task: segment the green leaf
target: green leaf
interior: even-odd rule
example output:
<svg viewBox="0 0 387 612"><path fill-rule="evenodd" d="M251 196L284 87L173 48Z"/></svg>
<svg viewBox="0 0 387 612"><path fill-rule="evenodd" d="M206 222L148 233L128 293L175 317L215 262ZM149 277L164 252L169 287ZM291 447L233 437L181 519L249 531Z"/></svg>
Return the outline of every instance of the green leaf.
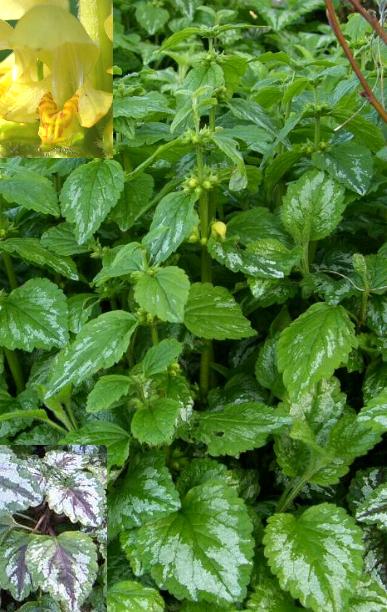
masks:
<svg viewBox="0 0 387 612"><path fill-rule="evenodd" d="M138 242L133 242L128 244L115 247L108 252L104 254L102 261L103 266L101 271L96 275L93 281L97 287L101 285L112 278L128 275L133 272L145 270L147 268L146 255L144 248Z"/></svg>
<svg viewBox="0 0 387 612"><path fill-rule="evenodd" d="M38 506L43 500L44 491L39 477L31 465L16 456L9 447L0 446L0 515L8 512L12 513L32 507Z"/></svg>
<svg viewBox="0 0 387 612"><path fill-rule="evenodd" d="M293 597L300 599L302 605L317 612L322 611L333 612L346 609L362 572L362 533L353 520L343 509L331 504L325 503L308 508L298 517L281 513L269 517L264 537L265 553L272 571L278 578L281 588L290 592Z"/></svg>
<svg viewBox="0 0 387 612"><path fill-rule="evenodd" d="M238 339L253 336L257 333L252 328L250 322L243 315L239 305L234 299L227 289L219 286L215 287L209 283L196 283L191 286L188 300L186 305L184 317L184 323L191 333L199 337L210 339L222 340L229 339Z"/></svg>
<svg viewBox="0 0 387 612"><path fill-rule="evenodd" d="M87 241L100 226L109 212L116 204L124 186L124 174L119 162L112 160L94 160L77 168L69 175L64 184L60 196L62 215L74 226L74 234L78 242L82 244Z"/></svg>
<svg viewBox="0 0 387 612"><path fill-rule="evenodd" d="M324 303L316 303L294 321L281 334L277 345L278 367L283 373L284 384L292 398L296 398L299 394L308 390L317 382L323 378L328 378L333 374L334 370L347 361L351 349L357 346L357 342L354 332L354 326L343 306L335 306Z"/></svg>
<svg viewBox="0 0 387 612"><path fill-rule="evenodd" d="M165 398L161 399L150 400L142 407L137 409L131 421L131 431L134 437L141 442L153 446L171 444L178 422L178 417L180 410L180 403L176 400Z"/></svg>
<svg viewBox="0 0 387 612"><path fill-rule="evenodd" d="M7 202L14 203L29 210L33 210L42 214L49 214L58 217L60 212L57 200L57 195L52 182L47 178L27 169L15 167L4 172L0 169L0 194Z"/></svg>
<svg viewBox="0 0 387 612"><path fill-rule="evenodd" d="M127 394L131 385L131 377L115 374L100 377L87 398L86 410L87 412L94 413L107 410L122 397Z"/></svg>
<svg viewBox="0 0 387 612"><path fill-rule="evenodd" d="M161 51L172 48L177 45L181 42L186 41L192 36L198 34L202 33L202 28L198 26L189 26L178 31L173 33L173 34L164 40L161 47Z"/></svg>
<svg viewBox="0 0 387 612"><path fill-rule="evenodd" d="M375 488L358 507L356 511L356 518L359 522L367 524L376 524L381 529L385 529L387 524L387 483L384 483Z"/></svg>
<svg viewBox="0 0 387 612"><path fill-rule="evenodd" d="M84 245L79 245L76 240L72 225L68 223L64 222L52 227L51 227L41 235L41 245L50 251L62 256L68 256L85 253L93 249L93 245L88 243Z"/></svg>
<svg viewBox="0 0 387 612"><path fill-rule="evenodd" d="M358 418L359 422L366 425L375 431L383 433L387 430L387 389L384 389L381 393L371 400L360 410Z"/></svg>
<svg viewBox="0 0 387 612"><path fill-rule="evenodd" d="M121 231L126 231L132 227L135 223L149 208L154 185L153 177L148 174L144 173L127 182L123 193L118 203L111 212L111 217L118 225Z"/></svg>
<svg viewBox="0 0 387 612"><path fill-rule="evenodd" d="M270 117L263 109L260 105L251 100L247 100L240 98L233 98L228 104L229 107L233 115L240 119L247 121L256 125L266 130L272 137L277 138L278 132L276 125L273 122Z"/></svg>
<svg viewBox="0 0 387 612"><path fill-rule="evenodd" d="M99 298L96 294L86 293L78 293L68 298L67 302L68 306L68 311L69 329L72 333L77 334L89 319L98 312Z"/></svg>
<svg viewBox="0 0 387 612"><path fill-rule="evenodd" d="M289 418L281 416L272 408L256 402L228 404L220 410L199 413L197 426L193 431L194 437L208 446L208 453L213 456L225 455L238 456L242 452L264 446L268 441L269 436L274 433L278 433L282 428L291 422Z"/></svg>
<svg viewBox="0 0 387 612"><path fill-rule="evenodd" d="M300 261L301 253L300 246L290 250L278 240L270 238L249 242L246 249L241 249L236 243L235 238L221 240L211 237L208 242L208 250L211 256L234 272L241 272L252 277L256 277L266 279L280 279L291 272L292 268Z"/></svg>
<svg viewBox="0 0 387 612"><path fill-rule="evenodd" d="M26 565L26 553L27 547L30 541L30 535L23 532L13 530L5 539L0 546L0 586L11 593L12 597L18 601L24 600L29 594L33 588L31 576Z"/></svg>
<svg viewBox="0 0 387 612"><path fill-rule="evenodd" d="M227 224L227 235L233 236L237 236L243 245L260 240L275 239L284 244L291 247L291 239L284 229L279 216L274 214L266 208L260 207L255 207L250 210L239 212L231 217L230 221Z"/></svg>
<svg viewBox="0 0 387 612"><path fill-rule="evenodd" d="M46 349L63 346L68 339L67 322L67 310L66 299L63 293L54 283L44 278L35 278L28 281L18 288L13 290L8 296L0 296L1 307L0 312L0 345L12 350L16 348L31 352L34 348Z"/></svg>
<svg viewBox="0 0 387 612"><path fill-rule="evenodd" d="M239 151L237 142L229 136L217 132L212 135L212 140L219 149L234 163L235 167L231 175L229 186L230 190L235 191L243 190L247 185L247 179L246 170L242 154Z"/></svg>
<svg viewBox="0 0 387 612"><path fill-rule="evenodd" d="M165 339L149 349L146 354L142 362L142 366L144 375L147 378L166 371L171 364L177 360L183 348L182 344L173 338L169 339Z"/></svg>
<svg viewBox="0 0 387 612"><path fill-rule="evenodd" d="M58 255L44 247L38 239L34 238L13 238L0 242L0 251L12 254L16 254L24 260L40 267L46 267L51 269L61 275L73 280L78 280L78 275L76 267L74 263L70 258Z"/></svg>
<svg viewBox="0 0 387 612"><path fill-rule="evenodd" d="M267 612L296 612L300 609L296 607L291 597L285 592L280 589L277 579L271 574L264 561L258 553L258 557L256 561L254 570L255 579L253 585L253 590L248 599L246 606L246 612L249 610Z"/></svg>
<svg viewBox="0 0 387 612"><path fill-rule="evenodd" d="M132 334L137 324L137 319L131 314L124 311L117 310L105 313L85 324L73 342L61 351L56 359L46 390L46 398L52 397L70 383L77 385L102 368L109 368L120 360L127 348Z"/></svg>
<svg viewBox="0 0 387 612"><path fill-rule="evenodd" d="M108 458L108 467L117 466L123 466L129 454L130 440L130 434L118 425L105 421L94 421L73 432L69 432L61 443L77 444L100 445L106 446Z"/></svg>
<svg viewBox="0 0 387 612"><path fill-rule="evenodd" d="M151 36L162 29L165 24L169 19L169 15L168 11L158 6L153 5L152 2L140 1L137 5L135 13L138 22L147 32Z"/></svg>
<svg viewBox="0 0 387 612"><path fill-rule="evenodd" d="M182 322L184 317L184 308L188 298L190 284L187 276L183 269L174 266L168 266L149 273L144 273L138 281L135 286L134 296L139 305L148 313L159 318L160 320L175 323Z"/></svg>
<svg viewBox="0 0 387 612"><path fill-rule="evenodd" d="M109 497L109 529L112 533L112 537L124 529L138 527L145 522L156 520L164 515L168 515L180 508L180 501L171 476L165 465L165 458L162 452L154 451L150 451L142 453L137 453L129 462L125 476L116 482Z"/></svg>
<svg viewBox="0 0 387 612"><path fill-rule="evenodd" d="M56 537L50 536L34 536L28 547L26 555L27 567L31 574L34 585L41 588L62 604L63 610L67 612L77 612L91 591L92 587L97 575L97 551L92 539L87 534L79 532L64 532Z"/></svg>
<svg viewBox="0 0 387 612"><path fill-rule="evenodd" d="M161 612L165 609L163 599L155 589L145 586L138 582L126 580L114 584L109 588L107 597L108 607L110 612L138 612L142 610L145 612Z"/></svg>
<svg viewBox="0 0 387 612"><path fill-rule="evenodd" d="M197 197L196 193L179 191L170 193L161 199L155 210L149 232L144 237L142 243L147 249L151 259L152 264L159 264L165 261L180 245L184 239L190 235L193 229L198 224L199 219L194 207Z"/></svg>
<svg viewBox="0 0 387 612"><path fill-rule="evenodd" d="M233 603L244 599L250 576L254 543L251 536L252 526L246 508L233 489L219 480L211 480L189 490L182 500L181 510L163 517L151 520L139 529L136 545L136 551L146 570L150 572L159 588L167 590L178 599L186 598L193 601L207 601L217 603Z"/></svg>
<svg viewBox="0 0 387 612"><path fill-rule="evenodd" d="M365 574L357 585L354 596L351 598L350 607L351 612L387 612L387 590L380 585L375 579Z"/></svg>
<svg viewBox="0 0 387 612"><path fill-rule="evenodd" d="M328 172L335 180L356 193L360 195L365 195L368 191L370 187L373 175L373 157L369 149L357 142L345 142L347 143L337 144L328 151L323 153L314 153L312 157L313 164L321 170Z"/></svg>
<svg viewBox="0 0 387 612"><path fill-rule="evenodd" d="M307 473L309 482L324 486L337 483L340 478L347 473L350 465L355 458L364 454L379 442L381 438L380 434L359 423L358 417L352 409L345 407L345 396L340 391L338 381L333 378L326 381L322 381L312 390L299 396L297 400L282 405L281 409L293 419L293 425L289 433L277 437L275 447L278 462L286 475L303 479Z"/></svg>
<svg viewBox="0 0 387 612"><path fill-rule="evenodd" d="M313 240L319 240L331 234L340 221L345 208L344 193L344 188L338 183L323 172L313 170L305 173L296 181L290 184L286 194L283 199L282 212L282 220L285 227L297 243L303 244Z"/></svg>
<svg viewBox="0 0 387 612"><path fill-rule="evenodd" d="M173 114L173 110L168 107L168 98L157 91L151 91L142 96L125 95L121 97L117 96L114 101L114 105L113 109L114 117L123 117L137 119L145 118L147 115L155 113L164 113Z"/></svg>

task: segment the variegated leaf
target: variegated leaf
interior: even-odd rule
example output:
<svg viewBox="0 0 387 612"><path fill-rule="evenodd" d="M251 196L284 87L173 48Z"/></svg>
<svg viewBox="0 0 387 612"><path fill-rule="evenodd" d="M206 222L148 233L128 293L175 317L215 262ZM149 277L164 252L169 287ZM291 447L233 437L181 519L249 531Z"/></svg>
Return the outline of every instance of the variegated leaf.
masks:
<svg viewBox="0 0 387 612"><path fill-rule="evenodd" d="M29 467L28 463L20 459L7 447L0 447L0 514L22 510L39 505L43 500L43 495L44 491L40 481L34 470Z"/></svg>
<svg viewBox="0 0 387 612"><path fill-rule="evenodd" d="M101 480L85 470L89 459L88 455L57 451L49 451L44 458L47 468L46 499L49 507L58 514L64 514L74 523L79 522L84 526L95 527L101 525L104 519L106 503L104 487Z"/></svg>
<svg viewBox="0 0 387 612"><path fill-rule="evenodd" d="M97 554L96 547L89 535L79 532L65 532L56 537L46 536L35 536L28 547L26 555L27 567L31 574L34 586L39 587L50 594L55 599L61 602L63 610L67 612L80 612L82 604L88 596L91 590L97 574Z"/></svg>
<svg viewBox="0 0 387 612"><path fill-rule="evenodd" d="M24 532L17 531L13 531L4 541L0 547L0 586L11 593L13 598L20 601L26 598L29 594L32 588L31 576L26 564L26 553L27 547L32 537Z"/></svg>

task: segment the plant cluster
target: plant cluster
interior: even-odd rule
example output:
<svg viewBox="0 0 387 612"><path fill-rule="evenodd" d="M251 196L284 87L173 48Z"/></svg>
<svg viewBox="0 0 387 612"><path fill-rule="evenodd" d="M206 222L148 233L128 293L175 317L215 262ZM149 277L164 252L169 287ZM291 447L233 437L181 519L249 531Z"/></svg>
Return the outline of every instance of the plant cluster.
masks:
<svg viewBox="0 0 387 612"><path fill-rule="evenodd" d="M111 141L112 123L109 117L112 101L112 78L111 74L112 54L112 0L80 0L78 10L71 14L69 0L3 0L0 9L0 53L5 50L5 57L0 64L0 152L2 157L14 155L68 157L90 156L95 157L111 154Z"/></svg>
<svg viewBox="0 0 387 612"><path fill-rule="evenodd" d="M189 612L250 610L381 611L387 607L385 563L386 493L385 452L381 444L387 421L386 314L387 262L386 233L387 149L382 119L366 97L328 22L320 0L243 0L200 4L199 0L117 0L115 9L114 62L115 157L111 160L4 160L0 165L2 292L0 299L0 342L4 357L1 388L0 437L11 443L102 444L108 449L109 561L109 611L146 609ZM341 6L341 28L377 99L384 100L386 50L370 23Z"/></svg>
<svg viewBox="0 0 387 612"><path fill-rule="evenodd" d="M105 449L91 446L47 447L20 446L16 447L0 446L0 579L1 595L1 610L14 611L16 602L25 602L16 609L24 611L70 612L91 611L101 612L106 609L104 580L106 559L106 454Z"/></svg>

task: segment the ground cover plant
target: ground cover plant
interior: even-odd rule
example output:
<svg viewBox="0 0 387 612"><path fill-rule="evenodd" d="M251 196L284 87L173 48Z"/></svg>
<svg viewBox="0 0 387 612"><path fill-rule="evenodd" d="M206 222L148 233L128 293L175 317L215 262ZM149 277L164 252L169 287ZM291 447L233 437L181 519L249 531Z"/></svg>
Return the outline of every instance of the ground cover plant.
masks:
<svg viewBox="0 0 387 612"><path fill-rule="evenodd" d="M385 53L382 39L367 20L344 3L335 3L343 35L373 95L362 96L363 89L318 0L273 2L268 0L236 2L119 2L115 9L115 157L111 160L5 160L0 164L2 282L0 344L3 348L0 429L3 443L104 444L108 450L109 490L109 604L111 610L291 610L338 611L387 609L385 562L385 453L381 439L386 427L386 158L385 126L374 100L383 106ZM381 21L384 3L369 5Z"/></svg>
<svg viewBox="0 0 387 612"><path fill-rule="evenodd" d="M103 447L89 446L47 447L22 446L12 447L1 445L0 450L0 582L1 610L7 612L19 609L24 611L45 610L55 612L75 612L95 610L106 610L105 600L106 524L106 451Z"/></svg>

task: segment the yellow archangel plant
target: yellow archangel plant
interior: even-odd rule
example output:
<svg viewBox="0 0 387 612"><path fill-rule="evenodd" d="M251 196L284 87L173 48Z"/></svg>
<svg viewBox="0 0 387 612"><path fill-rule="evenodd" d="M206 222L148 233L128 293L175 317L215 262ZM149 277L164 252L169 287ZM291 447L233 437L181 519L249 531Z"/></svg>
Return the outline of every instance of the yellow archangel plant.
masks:
<svg viewBox="0 0 387 612"><path fill-rule="evenodd" d="M93 39L88 32L88 23L84 24L68 11L67 0L2 0L0 11L0 48L12 51L0 64L0 118L8 122L29 123L39 122L38 133L43 144L52 145L63 143L70 144L80 136L83 128L89 128L95 125L108 114L112 101L110 68L111 64L111 43L105 31L103 36L100 28ZM87 0L89 6L100 5L92 18L103 17L105 23L109 18L109 0ZM14 28L6 20L18 20ZM104 4L104 12L100 11Z"/></svg>

